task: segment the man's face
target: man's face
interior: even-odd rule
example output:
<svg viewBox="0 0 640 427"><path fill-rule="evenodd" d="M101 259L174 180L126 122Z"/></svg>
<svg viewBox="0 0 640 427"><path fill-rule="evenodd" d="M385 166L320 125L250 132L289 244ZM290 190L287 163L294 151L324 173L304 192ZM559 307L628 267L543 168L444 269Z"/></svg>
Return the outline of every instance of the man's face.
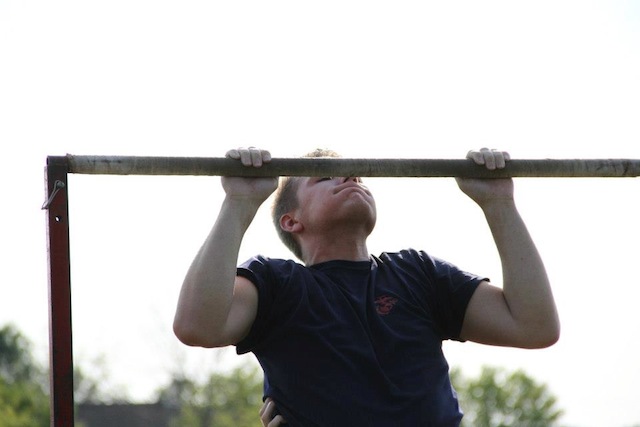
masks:
<svg viewBox="0 0 640 427"><path fill-rule="evenodd" d="M348 224L354 227L361 227L363 232L367 235L372 231L376 221L376 207L374 198L367 187L363 185L361 179L356 177L310 177L301 179L297 191L299 206L297 210L297 216L306 229L317 229L322 230L323 227L334 227Z"/></svg>

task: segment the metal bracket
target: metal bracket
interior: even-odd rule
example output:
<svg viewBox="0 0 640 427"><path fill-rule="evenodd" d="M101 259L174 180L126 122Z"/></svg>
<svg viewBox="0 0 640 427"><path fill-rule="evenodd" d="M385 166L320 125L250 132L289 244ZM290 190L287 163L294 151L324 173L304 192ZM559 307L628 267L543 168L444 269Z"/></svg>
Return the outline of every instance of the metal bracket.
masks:
<svg viewBox="0 0 640 427"><path fill-rule="evenodd" d="M52 191L49 197L44 203L41 208L43 210L47 210L50 206L53 201L53 200L56 195L61 189L65 187L65 183L59 180L56 180Z"/></svg>

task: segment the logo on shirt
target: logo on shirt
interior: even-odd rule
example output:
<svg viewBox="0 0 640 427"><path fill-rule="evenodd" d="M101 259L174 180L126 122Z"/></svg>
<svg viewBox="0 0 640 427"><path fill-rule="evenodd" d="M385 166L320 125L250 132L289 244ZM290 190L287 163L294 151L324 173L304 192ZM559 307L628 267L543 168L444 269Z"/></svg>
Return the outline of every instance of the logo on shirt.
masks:
<svg viewBox="0 0 640 427"><path fill-rule="evenodd" d="M387 315L391 312L398 300L398 299L392 296L388 295L381 295L383 296L378 296L375 300L376 311L379 315L383 316Z"/></svg>

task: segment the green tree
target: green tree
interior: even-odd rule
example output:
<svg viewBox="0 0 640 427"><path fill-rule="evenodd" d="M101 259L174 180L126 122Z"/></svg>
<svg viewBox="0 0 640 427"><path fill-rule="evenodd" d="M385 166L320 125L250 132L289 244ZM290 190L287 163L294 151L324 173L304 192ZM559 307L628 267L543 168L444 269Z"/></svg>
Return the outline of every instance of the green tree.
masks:
<svg viewBox="0 0 640 427"><path fill-rule="evenodd" d="M13 325L8 325L0 329L0 427L43 427L49 425L49 403L47 395L47 386L46 373L34 361L31 354L31 343Z"/></svg>
<svg viewBox="0 0 640 427"><path fill-rule="evenodd" d="M454 369L451 376L465 414L462 426L485 427L517 427L555 426L563 412L557 406L557 400L549 391L546 385L540 384L520 370L510 373L500 369L485 366L478 378L465 378L459 369ZM258 411L262 403L262 375L257 368L237 368L228 373L212 373L204 383L199 383L183 375L175 375L169 386L160 391L158 401L164 404L177 407L179 415L171 422L174 427L222 427L259 425Z"/></svg>
<svg viewBox="0 0 640 427"><path fill-rule="evenodd" d="M474 379L465 379L459 370L453 370L451 375L454 386L459 395L460 403L465 415L462 426L487 427L536 426L545 427L554 426L562 415L562 411L557 406L557 399L551 394L546 385L540 384L520 370L509 373L502 369L491 367L483 367L480 376Z"/></svg>
<svg viewBox="0 0 640 427"><path fill-rule="evenodd" d="M159 393L159 402L179 407L179 414L172 422L172 426L179 427L227 427L259 425L258 412L262 402L262 375L256 367L250 368L237 368L228 373L212 373L204 384L200 384L182 375L175 376L170 385Z"/></svg>

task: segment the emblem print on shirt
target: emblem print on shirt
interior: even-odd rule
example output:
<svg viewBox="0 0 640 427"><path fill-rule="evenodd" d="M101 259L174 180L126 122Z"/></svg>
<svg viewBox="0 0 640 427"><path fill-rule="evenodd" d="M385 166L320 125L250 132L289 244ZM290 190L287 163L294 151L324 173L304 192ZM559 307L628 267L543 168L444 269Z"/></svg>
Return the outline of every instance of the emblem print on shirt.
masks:
<svg viewBox="0 0 640 427"><path fill-rule="evenodd" d="M383 296L378 296L375 300L376 311L379 315L383 316L387 315L391 312L398 300L398 299L392 296L388 295L381 295Z"/></svg>

